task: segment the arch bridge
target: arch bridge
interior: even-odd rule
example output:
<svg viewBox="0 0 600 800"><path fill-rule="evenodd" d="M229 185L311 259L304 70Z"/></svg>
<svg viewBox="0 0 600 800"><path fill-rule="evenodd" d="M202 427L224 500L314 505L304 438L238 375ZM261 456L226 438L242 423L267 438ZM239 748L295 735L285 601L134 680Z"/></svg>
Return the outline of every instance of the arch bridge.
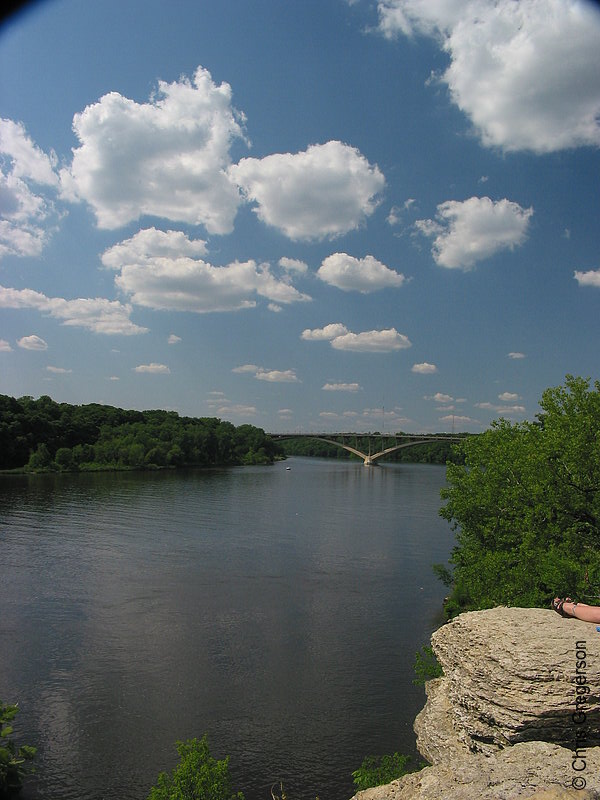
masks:
<svg viewBox="0 0 600 800"><path fill-rule="evenodd" d="M408 434L386 435L381 434L337 433L326 434L310 433L286 433L284 434L268 434L273 440L306 439L312 439L322 441L339 447L363 459L364 465L369 466L375 465L378 460L384 457L402 449L416 446L424 443L438 441L460 441L461 437L456 436L428 435L417 434L413 435ZM345 439L354 439L356 444L359 437L362 439L369 438L369 453L365 453L345 441ZM371 445L381 439L381 450L371 453ZM395 441L391 446L389 441ZM387 439L387 446L383 443ZM399 439L403 440L398 444Z"/></svg>

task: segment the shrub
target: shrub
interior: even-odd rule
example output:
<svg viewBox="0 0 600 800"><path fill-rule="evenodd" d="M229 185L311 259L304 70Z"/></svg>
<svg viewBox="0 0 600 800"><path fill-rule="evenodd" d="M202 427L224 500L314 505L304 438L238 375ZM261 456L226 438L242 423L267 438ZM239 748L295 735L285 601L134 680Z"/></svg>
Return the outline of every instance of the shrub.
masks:
<svg viewBox="0 0 600 800"><path fill-rule="evenodd" d="M416 653L414 669L416 677L412 680L415 685L423 685L426 681L443 676L442 668L435 655L431 646L425 645Z"/></svg>
<svg viewBox="0 0 600 800"><path fill-rule="evenodd" d="M181 760L169 776L165 771L159 774L157 783L151 790L147 800L244 800L242 792L232 793L228 767L229 759L217 760L210 755L208 738L206 734L199 740L195 738L185 742L177 741L176 748Z"/></svg>
<svg viewBox="0 0 600 800"><path fill-rule="evenodd" d="M0 798L10 798L19 792L22 786L24 777L34 771L33 767L25 766L36 755L36 748L24 745L18 747L10 737L13 731L12 722L19 710L17 705L4 705L0 700Z"/></svg>
<svg viewBox="0 0 600 800"><path fill-rule="evenodd" d="M360 791L375 786L386 784L414 770L407 767L411 759L410 756L404 755L396 752L392 755L376 756L367 756L363 761L360 768L352 773L353 780L357 790Z"/></svg>

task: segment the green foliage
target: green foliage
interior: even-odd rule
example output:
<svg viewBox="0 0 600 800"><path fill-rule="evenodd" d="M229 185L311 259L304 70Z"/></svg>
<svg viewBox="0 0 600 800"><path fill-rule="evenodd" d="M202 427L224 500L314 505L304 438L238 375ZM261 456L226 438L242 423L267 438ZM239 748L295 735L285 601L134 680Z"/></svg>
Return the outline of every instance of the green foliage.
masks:
<svg viewBox="0 0 600 800"><path fill-rule="evenodd" d="M237 428L228 422L217 419L180 417L177 413L164 411L133 411L95 404L80 406L56 403L47 396L34 400L29 396L18 399L0 395L0 469L24 469L31 472L52 471L91 471L101 469L153 469L170 467L251 464L270 464L282 451L261 429L243 424Z"/></svg>
<svg viewBox="0 0 600 800"><path fill-rule="evenodd" d="M35 747L24 745L18 747L10 737L13 732L13 728L11 724L18 712L18 705L6 705L0 700L0 796L2 800L13 797L20 791L25 777L34 771L33 767L28 767L26 763L32 760L37 752Z"/></svg>
<svg viewBox="0 0 600 800"><path fill-rule="evenodd" d="M451 587L453 582L453 577L452 573L445 565L438 563L432 565L432 569L434 573L443 584L447 587Z"/></svg>
<svg viewBox="0 0 600 800"><path fill-rule="evenodd" d="M414 669L416 677L412 680L415 685L424 685L426 681L443 676L443 670L436 657L431 646L425 645L415 655L415 662Z"/></svg>
<svg viewBox="0 0 600 800"><path fill-rule="evenodd" d="M368 788L386 784L412 771L408 766L411 759L410 756L404 755L396 752L392 755L376 756L368 756L364 758L360 768L352 773L353 781L358 792Z"/></svg>
<svg viewBox="0 0 600 800"><path fill-rule="evenodd" d="M465 464L449 464L447 468L447 488L441 492L447 502L440 512L457 530L457 544L452 554L453 586L445 607L450 616L465 610L488 608L498 605L547 606L555 595L585 596L600 577L600 383L596 382L591 389L589 380L567 376L565 385L545 390L540 403L542 411L535 422L511 423L502 419L481 435L469 437L460 444Z"/></svg>
<svg viewBox="0 0 600 800"><path fill-rule="evenodd" d="M179 741L175 746L181 759L170 775L165 772L159 774L157 783L150 791L147 800L243 800L242 792L232 793L228 767L229 759L217 760L210 755L208 738L205 734L200 740L195 738L185 742Z"/></svg>

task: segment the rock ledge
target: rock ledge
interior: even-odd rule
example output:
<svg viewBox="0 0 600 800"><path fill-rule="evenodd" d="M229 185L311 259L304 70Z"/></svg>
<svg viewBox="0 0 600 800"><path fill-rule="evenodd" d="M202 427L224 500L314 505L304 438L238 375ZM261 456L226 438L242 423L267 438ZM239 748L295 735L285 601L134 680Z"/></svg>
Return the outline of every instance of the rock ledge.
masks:
<svg viewBox="0 0 600 800"><path fill-rule="evenodd" d="M418 750L432 765L392 783L357 793L356 800L510 800L527 797L531 800L555 800L573 798L580 800L600 800L600 634L595 625L560 617L550 610L536 609L500 608L463 614L433 633L432 644L445 676L427 683L427 703L415 721Z"/></svg>

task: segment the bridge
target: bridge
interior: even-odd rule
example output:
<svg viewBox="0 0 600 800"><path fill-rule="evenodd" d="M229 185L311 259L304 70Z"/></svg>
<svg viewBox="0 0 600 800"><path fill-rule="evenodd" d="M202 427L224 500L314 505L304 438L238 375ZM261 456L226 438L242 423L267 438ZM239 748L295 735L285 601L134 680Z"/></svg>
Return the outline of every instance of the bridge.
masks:
<svg viewBox="0 0 600 800"><path fill-rule="evenodd" d="M461 437L447 435L407 434L398 434L386 435L382 434L336 433L323 434L317 433L285 433L281 434L268 434L273 440L306 439L316 439L339 447L363 459L365 466L372 466L380 459L402 449L416 446L424 443L438 441L460 441ZM367 438L369 442L369 452L365 453L345 441L347 439L354 439L355 446L359 437L363 440ZM381 449L377 452L371 452L372 444L381 439ZM395 443L390 445L390 440ZM399 438L402 442L398 443Z"/></svg>

